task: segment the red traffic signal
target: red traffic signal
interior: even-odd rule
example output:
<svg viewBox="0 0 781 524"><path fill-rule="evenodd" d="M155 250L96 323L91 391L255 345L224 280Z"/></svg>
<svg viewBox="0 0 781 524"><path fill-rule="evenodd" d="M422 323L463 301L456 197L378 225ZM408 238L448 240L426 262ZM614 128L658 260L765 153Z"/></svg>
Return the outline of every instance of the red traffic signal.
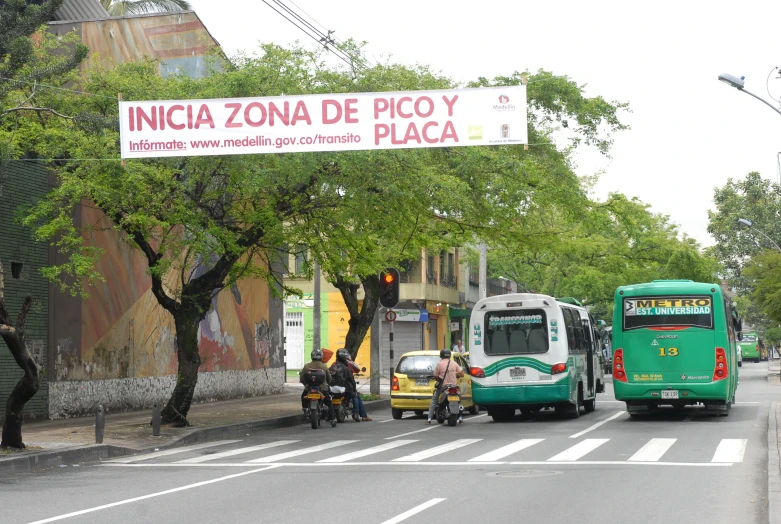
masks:
<svg viewBox="0 0 781 524"><path fill-rule="evenodd" d="M379 301L382 306L388 308L392 308L396 307L399 301L399 273L397 269L393 268L388 268L380 273L380 294Z"/></svg>

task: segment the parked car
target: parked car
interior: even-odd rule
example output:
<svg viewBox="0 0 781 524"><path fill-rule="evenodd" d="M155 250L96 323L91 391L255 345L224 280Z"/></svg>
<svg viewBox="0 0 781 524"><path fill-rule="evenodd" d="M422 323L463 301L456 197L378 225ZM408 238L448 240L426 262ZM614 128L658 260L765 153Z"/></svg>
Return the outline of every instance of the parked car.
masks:
<svg viewBox="0 0 781 524"><path fill-rule="evenodd" d="M435 368L440 359L438 351L412 351L402 355L398 362L391 385L391 401L392 415L394 419L401 419L405 411L413 411L416 415L421 416L428 411L434 391L435 381L427 377L432 376ZM478 414L478 408L472 400L471 376L469 374L468 360L462 354L453 354L451 359L464 370L465 376L458 379L457 384L460 390L462 406L471 414Z"/></svg>

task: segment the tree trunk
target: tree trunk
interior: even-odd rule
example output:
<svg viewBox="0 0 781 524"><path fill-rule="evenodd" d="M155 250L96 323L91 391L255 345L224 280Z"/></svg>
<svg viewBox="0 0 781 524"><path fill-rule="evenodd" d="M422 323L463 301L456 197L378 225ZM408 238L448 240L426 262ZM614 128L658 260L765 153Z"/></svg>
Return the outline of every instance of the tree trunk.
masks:
<svg viewBox="0 0 781 524"><path fill-rule="evenodd" d="M342 295L350 315L349 326L345 341L345 346L352 358L356 358L360 347L374 319L379 307L379 297L380 287L379 276L375 274L362 278L361 283L364 290L364 298L360 308L357 296L358 284L347 281L340 276L336 278L334 284Z"/></svg>
<svg viewBox="0 0 781 524"><path fill-rule="evenodd" d="M175 341L177 352L178 367L176 385L168 402L161 413L161 423L179 426L188 426L187 416L190 408L198 378L198 371L201 363L198 345L198 327L205 313L201 313L198 309L183 309L173 312L176 331L176 337Z"/></svg>
<svg viewBox="0 0 781 524"><path fill-rule="evenodd" d="M0 444L0 448L14 448L21 449L25 448L22 438L23 410L24 406L37 392L40 386L40 375L38 366L32 358L26 346L24 323L32 305L32 298L28 295L25 299L15 325L11 325L10 319L5 306L2 264L0 262L0 334L8 347L15 361L24 372L23 376L12 391L7 401L5 417Z"/></svg>

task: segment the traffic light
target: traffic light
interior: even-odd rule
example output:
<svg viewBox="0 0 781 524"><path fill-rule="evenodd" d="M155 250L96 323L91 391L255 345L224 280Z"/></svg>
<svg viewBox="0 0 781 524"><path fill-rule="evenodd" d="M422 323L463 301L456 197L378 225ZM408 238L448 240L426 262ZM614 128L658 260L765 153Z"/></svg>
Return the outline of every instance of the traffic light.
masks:
<svg viewBox="0 0 781 524"><path fill-rule="evenodd" d="M394 268L388 268L380 273L380 303L383 307L390 308L395 308L399 301L399 271Z"/></svg>

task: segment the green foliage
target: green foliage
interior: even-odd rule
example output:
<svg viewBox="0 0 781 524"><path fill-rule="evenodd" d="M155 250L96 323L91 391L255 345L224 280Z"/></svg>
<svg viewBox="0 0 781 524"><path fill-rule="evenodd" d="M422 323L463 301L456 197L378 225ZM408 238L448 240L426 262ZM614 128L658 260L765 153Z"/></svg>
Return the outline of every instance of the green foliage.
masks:
<svg viewBox="0 0 781 524"><path fill-rule="evenodd" d="M774 325L781 324L781 253L774 250L768 250L754 256L744 270L745 276L753 280L754 289L751 294L751 298Z"/></svg>

